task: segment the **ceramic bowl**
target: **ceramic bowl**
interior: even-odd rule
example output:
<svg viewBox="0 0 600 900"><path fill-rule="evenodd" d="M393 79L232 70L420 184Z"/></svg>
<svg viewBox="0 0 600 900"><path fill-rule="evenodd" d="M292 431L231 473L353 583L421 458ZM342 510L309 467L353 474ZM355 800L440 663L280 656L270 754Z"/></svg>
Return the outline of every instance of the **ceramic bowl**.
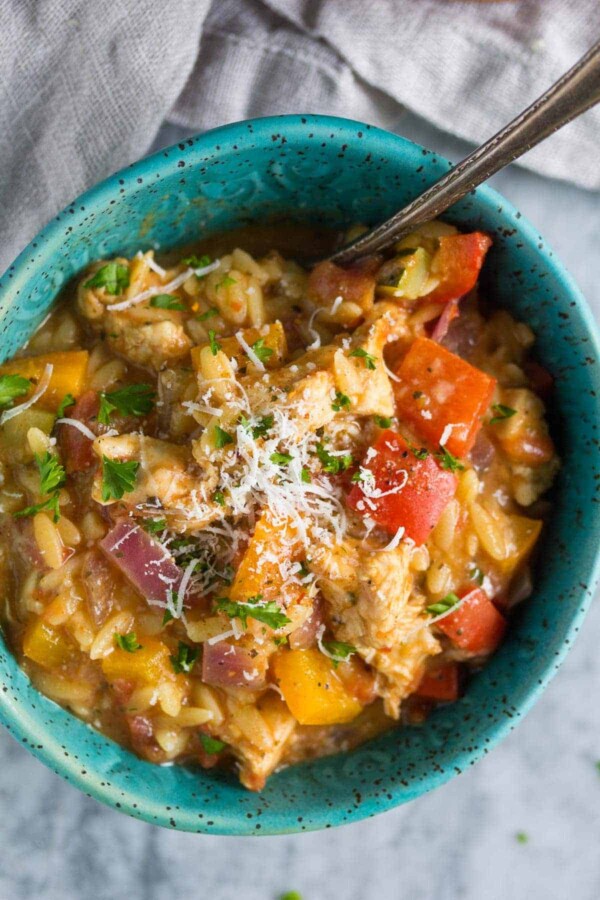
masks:
<svg viewBox="0 0 600 900"><path fill-rule="evenodd" d="M0 717L10 732L43 762L90 796L136 817L174 829L229 835L267 834L317 829L355 821L414 799L468 768L511 731L540 695L565 656L581 624L593 591L599 543L599 459L600 385L597 342L590 312L579 290L534 228L498 193L483 187L451 209L446 218L465 230L484 229L495 238L483 275L486 293L535 329L539 359L556 375L556 392L550 415L563 465L554 491L555 511L546 532L533 597L519 609L504 645L472 682L462 700L434 713L422 728L400 727L350 753L299 765L274 775L260 795L245 791L232 775L195 768L153 766L122 749L35 691L4 644L0 643ZM16 352L44 316L63 284L95 258L184 245L202 235L254 222L287 218L336 226L357 222L375 223L390 214L447 171L448 161L404 139L357 122L318 116L286 116L243 122L214 130L144 159L87 192L57 216L24 251L0 282L0 351L3 359Z"/></svg>

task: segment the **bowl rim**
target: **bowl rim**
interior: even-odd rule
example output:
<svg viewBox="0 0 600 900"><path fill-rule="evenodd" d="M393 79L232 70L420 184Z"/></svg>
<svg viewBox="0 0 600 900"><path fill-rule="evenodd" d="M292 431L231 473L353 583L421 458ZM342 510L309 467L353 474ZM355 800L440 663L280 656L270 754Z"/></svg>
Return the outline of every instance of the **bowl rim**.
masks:
<svg viewBox="0 0 600 900"><path fill-rule="evenodd" d="M134 185L137 178L159 168L164 175L174 174L182 154L191 157L190 164L219 147L219 152L228 153L242 137L250 137L254 143L270 145L272 132L285 127L288 144L311 128L332 128L349 141L354 140L357 127L373 138L386 141L391 151L398 153L410 148L429 153L420 145L400 135L348 118L301 113L247 119L214 128L159 150L119 170L81 194L39 231L0 278L0 307L13 300L30 276L32 264L37 267L56 252L63 240L65 217L79 206L92 207L118 195L123 183ZM198 831L198 819L186 821L186 810L179 810L177 825L170 821L161 804L140 797L135 788L118 790L101 782L89 769L84 774L74 756L64 756L58 739L46 742L39 748L34 742L36 717L4 693L0 692L0 720L14 737L47 766L84 793L115 809L147 822L187 831ZM586 576L587 588L583 587L557 653L547 660L540 678L530 685L511 719L506 718L491 727L485 747L480 744L459 754L454 763L464 772L506 737L529 711L544 691L570 650L591 602L600 577L600 546ZM572 277L545 241L537 251L575 305L596 357L600 357L600 341L596 323L586 300ZM454 777L455 771L448 767L443 770L431 772L426 786L408 791L395 783L383 797L366 797L351 821L357 821L394 808L443 784ZM502 204L502 215L517 216L524 241L538 247L540 232L501 194L485 184L475 191L477 201L485 206ZM253 824L241 816L225 818L214 812L215 828L201 829L211 834L238 836L256 834ZM303 830L316 830L325 827L335 810L326 809L304 817ZM266 835L300 832L295 822L291 827L265 827L259 834ZM436 151L435 156L442 164L451 164ZM595 376L600 392L600 376Z"/></svg>

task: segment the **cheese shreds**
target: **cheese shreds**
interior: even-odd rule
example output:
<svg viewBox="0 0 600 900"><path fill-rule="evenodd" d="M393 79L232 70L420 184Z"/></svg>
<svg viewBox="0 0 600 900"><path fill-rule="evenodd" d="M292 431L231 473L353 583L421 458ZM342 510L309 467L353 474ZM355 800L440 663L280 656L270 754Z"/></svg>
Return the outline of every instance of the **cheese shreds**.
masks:
<svg viewBox="0 0 600 900"><path fill-rule="evenodd" d="M73 427L80 431L85 437L93 441L98 437L91 430L89 427L79 420L73 418L65 417L56 420L56 424L68 425Z"/></svg>
<svg viewBox="0 0 600 900"><path fill-rule="evenodd" d="M204 267L196 269L189 267L177 276L170 282L166 284L149 288L134 297L115 303L106 305L106 309L115 312L122 311L138 304L146 301L159 294L172 292L182 286L191 275L203 276L217 269L220 265L220 260L215 260L214 262Z"/></svg>
<svg viewBox="0 0 600 900"><path fill-rule="evenodd" d="M397 382L401 382L401 378L391 371L387 365L384 358L382 353L381 361L384 369L387 374L393 381Z"/></svg>
<svg viewBox="0 0 600 900"><path fill-rule="evenodd" d="M29 399L18 405L10 409L4 411L0 417L0 425L19 415L28 409L40 399L47 390L49 386L53 371L53 364L47 362L42 377L35 391Z"/></svg>
<svg viewBox="0 0 600 900"><path fill-rule="evenodd" d="M322 308L317 308L312 312L307 325L307 329L313 340L311 344L307 346L306 350L312 350L320 348L321 344L321 336L313 327L316 316L323 311Z"/></svg>
<svg viewBox="0 0 600 900"><path fill-rule="evenodd" d="M445 447L446 443L450 439L453 429L461 426L454 423L449 423L445 426L439 441L440 447Z"/></svg>
<svg viewBox="0 0 600 900"><path fill-rule="evenodd" d="M152 256L147 256L146 259L149 268L157 274L164 279L167 273L165 269L156 263Z"/></svg>
<svg viewBox="0 0 600 900"><path fill-rule="evenodd" d="M377 548L376 552L392 551L398 547L403 537L406 529L402 526L397 529L397 530L393 537L387 545L381 548Z"/></svg>
<svg viewBox="0 0 600 900"><path fill-rule="evenodd" d="M246 354L259 371L265 372L266 370L264 365L254 351L248 344L244 338L242 333L239 331L235 333L235 337Z"/></svg>

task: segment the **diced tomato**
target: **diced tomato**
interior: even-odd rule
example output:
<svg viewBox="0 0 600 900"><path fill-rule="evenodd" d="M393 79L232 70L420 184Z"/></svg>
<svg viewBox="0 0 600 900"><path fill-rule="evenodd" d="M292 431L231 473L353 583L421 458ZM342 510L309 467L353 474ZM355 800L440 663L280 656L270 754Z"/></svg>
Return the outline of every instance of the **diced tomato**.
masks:
<svg viewBox="0 0 600 900"><path fill-rule="evenodd" d="M62 457L65 463L67 473L82 472L92 467L98 460L92 450L92 441L72 425L61 425L59 437ZM65 412L65 416L80 421L88 427L95 425L95 421L99 408L99 394L95 391L91 390L84 393L77 401L74 406Z"/></svg>
<svg viewBox="0 0 600 900"><path fill-rule="evenodd" d="M439 238L439 248L433 260L431 271L431 275L440 279L439 285L422 300L445 302L458 298L469 292L475 285L486 254L493 241L481 231L467 234L457 234Z"/></svg>
<svg viewBox="0 0 600 900"><path fill-rule="evenodd" d="M397 410L400 417L413 425L420 436L436 445L444 438L444 445L451 454L464 457L472 448L482 424L481 419L487 410L492 399L496 383L495 379L465 361L439 344L427 338L416 338L397 370L400 382L395 385Z"/></svg>
<svg viewBox="0 0 600 900"><path fill-rule="evenodd" d="M308 283L308 293L320 305L331 306L339 295L345 301L353 302L366 311L372 306L375 288L375 280L374 273L379 267L381 259L368 260L346 269L328 261L321 262L310 272Z"/></svg>
<svg viewBox="0 0 600 900"><path fill-rule="evenodd" d="M524 368L525 373L530 381L532 390L543 399L547 399L552 393L554 386L554 379L551 373L544 367L532 360L525 363Z"/></svg>
<svg viewBox="0 0 600 900"><path fill-rule="evenodd" d="M457 480L454 474L440 468L431 454L420 460L409 448L402 436L391 430L385 430L380 435L373 448L375 454L363 467L374 474L375 488L368 488L368 482L354 484L346 500L350 507L369 517L390 533L396 533L400 527L404 527L406 536L410 538L418 545L424 543L437 522L443 510L456 491Z"/></svg>
<svg viewBox="0 0 600 900"><path fill-rule="evenodd" d="M457 700L460 694L459 667L457 663L448 663L431 669L424 675L416 690L418 696L442 702L452 702Z"/></svg>
<svg viewBox="0 0 600 900"><path fill-rule="evenodd" d="M490 600L483 589L477 588L464 596L464 600L457 609L436 623L436 627L445 634L459 648L475 655L480 655L492 653L498 647L504 636L507 624L505 619Z"/></svg>

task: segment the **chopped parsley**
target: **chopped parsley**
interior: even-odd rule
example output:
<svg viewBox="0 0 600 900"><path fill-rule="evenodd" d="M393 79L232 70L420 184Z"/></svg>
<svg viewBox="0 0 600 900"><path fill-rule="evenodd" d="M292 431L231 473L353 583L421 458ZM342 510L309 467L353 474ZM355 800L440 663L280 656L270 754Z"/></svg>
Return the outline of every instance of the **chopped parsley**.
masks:
<svg viewBox="0 0 600 900"><path fill-rule="evenodd" d="M210 349L213 356L216 356L221 349L221 345L216 338L216 332L213 330L209 330L208 334L209 342Z"/></svg>
<svg viewBox="0 0 600 900"><path fill-rule="evenodd" d="M112 500L120 500L124 494L133 490L135 484L136 476L140 464L137 460L125 461L120 461L108 458L103 454L102 461L102 478L101 493L102 501L106 503Z"/></svg>
<svg viewBox="0 0 600 900"><path fill-rule="evenodd" d="M334 641L323 641L322 646L328 656L331 657L335 664L348 659L357 652L355 647L348 643L332 640Z"/></svg>
<svg viewBox="0 0 600 900"><path fill-rule="evenodd" d="M460 602L456 594L452 593L448 593L444 598L437 602L426 607L425 611L432 616L438 616L445 613Z"/></svg>
<svg viewBox="0 0 600 900"><path fill-rule="evenodd" d="M279 900L303 900L303 899L300 893L296 891L288 891L280 896Z"/></svg>
<svg viewBox="0 0 600 900"><path fill-rule="evenodd" d="M199 734L199 738L203 748L206 753L212 755L219 753L226 748L227 744L204 733L200 732Z"/></svg>
<svg viewBox="0 0 600 900"><path fill-rule="evenodd" d="M213 501L221 507L225 506L225 496L223 492L218 490L213 493Z"/></svg>
<svg viewBox="0 0 600 900"><path fill-rule="evenodd" d="M214 439L216 448L220 449L224 447L229 444L234 443L234 439L232 435L220 427L217 424L214 428Z"/></svg>
<svg viewBox="0 0 600 900"><path fill-rule="evenodd" d="M349 408L351 404L350 398L346 395L340 392L341 391L336 391L335 396L335 400L332 402L331 407L333 411L338 412L344 408Z"/></svg>
<svg viewBox="0 0 600 900"><path fill-rule="evenodd" d="M47 451L43 455L35 454L35 460L40 476L40 493L48 496L39 503L25 508L15 513L14 516L18 518L28 516L32 516L41 511L52 511L54 523L60 521L59 496L60 488L64 485L66 477L64 468L56 456Z"/></svg>
<svg viewBox="0 0 600 900"><path fill-rule="evenodd" d="M107 294L112 295L116 295L120 294L129 286L130 280L129 268L121 263L111 262L102 266L84 285L85 288L104 288Z"/></svg>
<svg viewBox="0 0 600 900"><path fill-rule="evenodd" d="M298 569L295 574L299 575L303 579L308 578L311 574L310 570L308 566L308 560L305 560L298 563Z"/></svg>
<svg viewBox="0 0 600 900"><path fill-rule="evenodd" d="M527 833L522 831L520 831L515 834L515 840L520 844L525 844L529 842L529 837Z"/></svg>
<svg viewBox="0 0 600 900"><path fill-rule="evenodd" d="M73 395L68 392L63 398L57 410L56 417L59 418L65 417L64 416L66 409L74 405L75 405L76 401Z"/></svg>
<svg viewBox="0 0 600 900"><path fill-rule="evenodd" d="M365 367L370 370L376 370L376 358L370 354L362 348L357 348L349 354L349 357L354 358L362 358L364 361Z"/></svg>
<svg viewBox="0 0 600 900"><path fill-rule="evenodd" d="M182 673L190 673L199 655L199 648L193 648L179 640L177 654L170 657L173 669L177 674Z"/></svg>
<svg viewBox="0 0 600 900"><path fill-rule="evenodd" d="M317 443L316 448L316 453L322 465L324 472L328 474L338 474L348 469L353 463L353 458L350 454L346 454L339 456L335 456L329 453L321 443Z"/></svg>
<svg viewBox="0 0 600 900"><path fill-rule="evenodd" d="M290 623L290 619L283 613L275 601L264 601L262 593L250 598L243 602L235 602L226 597L216 599L216 610L224 613L231 618L238 618L245 629L247 625L247 619L252 618L274 629L280 628Z"/></svg>
<svg viewBox="0 0 600 900"><path fill-rule="evenodd" d="M186 265L194 269L199 269L204 268L211 264L212 260L209 256L205 254L199 257L194 254L182 258L182 262Z"/></svg>
<svg viewBox="0 0 600 900"><path fill-rule="evenodd" d="M459 460L459 459L449 452L444 446L440 445L440 452L436 454L442 468L452 472L464 470L464 466Z"/></svg>
<svg viewBox="0 0 600 900"><path fill-rule="evenodd" d="M179 311L185 311L187 307L177 296L170 294L156 294L150 300L150 307L168 310Z"/></svg>
<svg viewBox="0 0 600 900"><path fill-rule="evenodd" d="M12 375L0 375L0 409L6 409L13 406L14 400L28 393L32 385L31 381L19 375L14 374Z"/></svg>
<svg viewBox="0 0 600 900"><path fill-rule="evenodd" d="M219 290L223 287L227 287L236 284L236 279L228 275L226 275L216 286L216 290Z"/></svg>
<svg viewBox="0 0 600 900"><path fill-rule="evenodd" d="M111 392L101 393L100 398L100 406L97 418L98 422L105 425L109 425L111 415L116 412L123 416L143 416L149 414L153 408L156 391L148 384L134 384Z"/></svg>
<svg viewBox="0 0 600 900"><path fill-rule="evenodd" d="M196 316L197 321L205 321L219 314L219 312L216 308L212 307L204 312Z"/></svg>
<svg viewBox="0 0 600 900"><path fill-rule="evenodd" d="M138 650L143 649L142 645L137 641L136 632L131 632L127 634L121 634L115 633L114 637L115 639L115 643L119 649L123 650L130 653L136 652Z"/></svg>
<svg viewBox="0 0 600 900"><path fill-rule="evenodd" d="M162 621L162 627L164 628L168 623L174 619L174 617L172 613L169 609L165 609L165 610Z"/></svg>
<svg viewBox="0 0 600 900"><path fill-rule="evenodd" d="M306 467L301 468L301 481L304 483L309 484L312 482L312 478L310 470Z"/></svg>
<svg viewBox="0 0 600 900"><path fill-rule="evenodd" d="M364 480L364 476L362 472L359 470L354 473L351 477L351 482L355 484L362 482Z"/></svg>
<svg viewBox="0 0 600 900"><path fill-rule="evenodd" d="M392 424L392 419L389 417L375 415L374 418L375 422L380 428L385 429L390 428Z"/></svg>
<svg viewBox="0 0 600 900"><path fill-rule="evenodd" d="M496 415L490 420L490 424L493 425L510 418L516 414L517 410L502 404L493 404L491 408Z"/></svg>
<svg viewBox="0 0 600 900"><path fill-rule="evenodd" d="M252 426L249 421L245 416L241 416L240 423L245 428L250 430L254 439L265 437L273 426L274 422L274 414L270 414L260 418L257 425Z"/></svg>
<svg viewBox="0 0 600 900"><path fill-rule="evenodd" d="M164 517L159 519L147 519L142 522L142 526L145 531L150 534L153 535L160 533L166 529L167 525L167 521Z"/></svg>
<svg viewBox="0 0 600 900"><path fill-rule="evenodd" d="M264 363L273 355L274 351L273 349L265 345L265 338L259 338L251 345L251 349L260 361Z"/></svg>
<svg viewBox="0 0 600 900"><path fill-rule="evenodd" d="M270 455L270 461L278 465L286 465L292 461L293 457L291 454L282 452L275 452Z"/></svg>

